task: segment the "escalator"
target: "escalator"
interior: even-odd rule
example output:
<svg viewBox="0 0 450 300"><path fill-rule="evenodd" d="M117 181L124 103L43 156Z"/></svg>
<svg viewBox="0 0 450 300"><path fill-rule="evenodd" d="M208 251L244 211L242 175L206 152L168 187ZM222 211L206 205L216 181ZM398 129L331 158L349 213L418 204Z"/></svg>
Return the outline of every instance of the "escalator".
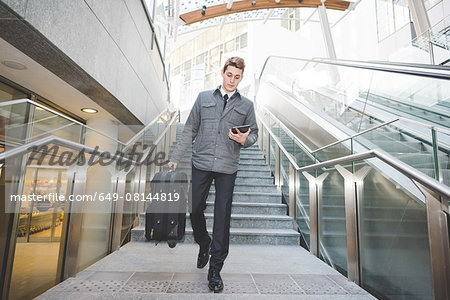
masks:
<svg viewBox="0 0 450 300"><path fill-rule="evenodd" d="M295 206L295 215L304 246L312 251L317 240L317 256L381 299L438 299L436 268L430 258L436 246L430 242L431 226L429 201L418 182L384 162L391 160L401 165L413 168L418 177L433 181L447 191L450 177L449 109L450 89L450 70L439 70L435 77L431 76L435 70L425 70L422 65L409 74L405 68L391 64L383 72L383 65L378 62L375 68L335 61L331 64L314 61L272 57L267 60L261 75L256 102L261 127L267 127L269 138L263 137L263 149L270 157L272 171L281 173L280 187L287 202ZM348 189L347 180L351 177L354 182L356 229L349 226ZM299 169L347 157L346 164L315 168L292 176L292 165L297 164ZM352 160L351 156L374 150L389 159ZM349 240L352 235L348 228L356 231L356 252L349 248ZM290 200L293 179L300 183L294 201ZM441 202L442 214L448 215L448 200L444 195ZM400 84L385 84L395 78ZM278 154L282 148L289 154ZM428 74L420 77L421 72Z"/></svg>

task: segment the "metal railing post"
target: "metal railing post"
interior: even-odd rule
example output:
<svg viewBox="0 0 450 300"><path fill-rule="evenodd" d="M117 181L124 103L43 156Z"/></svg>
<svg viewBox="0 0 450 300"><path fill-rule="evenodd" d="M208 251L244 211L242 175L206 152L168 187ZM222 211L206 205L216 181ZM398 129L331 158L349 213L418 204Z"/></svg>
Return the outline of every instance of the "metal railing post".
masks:
<svg viewBox="0 0 450 300"><path fill-rule="evenodd" d="M319 257L319 242L320 244L319 238L320 226L319 222L320 218L319 211L322 194L322 186L323 182L328 175L328 173L324 173L317 177L317 178L308 173L307 171L301 172L309 182L309 189L310 211L310 252L315 256Z"/></svg>
<svg viewBox="0 0 450 300"><path fill-rule="evenodd" d="M433 158L434 163L435 179L440 182L442 183L443 182L443 178L442 177L439 159L439 145L438 141L437 132L435 128L433 126L431 130L432 136Z"/></svg>
<svg viewBox="0 0 450 300"><path fill-rule="evenodd" d="M114 202L113 213L114 213L113 218L113 228L111 246L111 252L117 251L120 247L122 226L123 215L124 203L125 199L126 179L128 172L120 171L117 176L117 181L116 192L118 196L117 201Z"/></svg>
<svg viewBox="0 0 450 300"><path fill-rule="evenodd" d="M78 259L79 243L81 239L83 212L83 201L71 201L69 204L69 213L66 237L66 246L64 258L64 267L62 277L63 280L76 275L78 271L77 269ZM86 190L87 172L88 166L83 166L71 172L72 178L68 178L68 181L71 182L71 194L75 199L77 195L84 195Z"/></svg>
<svg viewBox="0 0 450 300"><path fill-rule="evenodd" d="M270 135L271 134L267 133L267 137L266 150L266 164L270 166L269 167L270 169L271 161L270 152L271 144L270 139Z"/></svg>
<svg viewBox="0 0 450 300"><path fill-rule="evenodd" d="M298 188L297 190L297 173L292 163L289 163L289 216L293 218L294 220L294 229L297 230L298 228L296 220L296 200Z"/></svg>
<svg viewBox="0 0 450 300"><path fill-rule="evenodd" d="M434 299L440 300L449 299L450 297L450 285L448 284L450 280L450 263L448 209L447 198L442 198L436 193L425 187L417 181L413 180L424 194L426 199L426 206L428 234L432 277L433 293ZM442 204L441 199L446 202Z"/></svg>
<svg viewBox="0 0 450 300"><path fill-rule="evenodd" d="M354 174L340 165L334 166L344 179L345 191L345 210L347 250L347 273L348 279L359 285L360 283L360 273L359 248L358 213L357 207L358 207L357 203L363 198L363 189L362 182L371 169L368 165L359 170Z"/></svg>
<svg viewBox="0 0 450 300"><path fill-rule="evenodd" d="M278 145L276 143L275 148L275 184L276 184L279 191L281 190L281 164L280 149Z"/></svg>

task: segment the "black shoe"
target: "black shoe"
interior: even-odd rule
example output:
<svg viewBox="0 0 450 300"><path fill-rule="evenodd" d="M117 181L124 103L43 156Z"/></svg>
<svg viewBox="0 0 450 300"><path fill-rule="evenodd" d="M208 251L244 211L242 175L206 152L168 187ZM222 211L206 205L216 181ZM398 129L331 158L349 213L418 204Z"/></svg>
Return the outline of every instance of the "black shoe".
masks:
<svg viewBox="0 0 450 300"><path fill-rule="evenodd" d="M222 291L224 286L221 278L220 273L217 269L213 268L210 268L208 274L208 279L209 283L208 286L211 291L214 291L214 293L218 293Z"/></svg>
<svg viewBox="0 0 450 300"><path fill-rule="evenodd" d="M209 256L210 246L211 242L209 242L207 247L200 247L200 248L197 261L197 268L204 268L208 262L209 260Z"/></svg>

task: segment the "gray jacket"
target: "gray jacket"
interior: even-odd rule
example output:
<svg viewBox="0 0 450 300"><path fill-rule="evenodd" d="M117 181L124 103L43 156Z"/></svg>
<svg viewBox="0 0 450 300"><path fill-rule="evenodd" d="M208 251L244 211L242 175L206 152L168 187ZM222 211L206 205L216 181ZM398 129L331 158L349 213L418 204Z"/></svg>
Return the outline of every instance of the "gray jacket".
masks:
<svg viewBox="0 0 450 300"><path fill-rule="evenodd" d="M198 96L196 101L191 111L182 134L178 139L177 144L170 156L170 161L178 163L181 159L189 146L194 141L192 152L192 158L194 166L201 170L230 174L235 173L238 169L240 153L240 149L249 147L255 143L258 137L258 130L253 103L245 97L240 95L238 89L229 100L223 112L223 100L219 85L218 89L201 92ZM247 138L246 142L242 145L233 140L229 140L228 133L230 128L241 125L250 125L251 131Z"/></svg>

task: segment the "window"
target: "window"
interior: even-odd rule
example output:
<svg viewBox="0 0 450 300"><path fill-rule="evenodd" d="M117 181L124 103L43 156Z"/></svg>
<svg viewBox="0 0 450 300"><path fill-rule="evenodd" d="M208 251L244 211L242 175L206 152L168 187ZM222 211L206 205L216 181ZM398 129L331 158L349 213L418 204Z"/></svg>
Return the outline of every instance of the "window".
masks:
<svg viewBox="0 0 450 300"><path fill-rule="evenodd" d="M379 0L375 1L376 9L377 22L378 40L380 41L384 39L398 30L410 22L409 8L407 0Z"/></svg>
<svg viewBox="0 0 450 300"><path fill-rule="evenodd" d="M249 34L245 33L240 36L240 49L246 48L248 43L248 35Z"/></svg>

